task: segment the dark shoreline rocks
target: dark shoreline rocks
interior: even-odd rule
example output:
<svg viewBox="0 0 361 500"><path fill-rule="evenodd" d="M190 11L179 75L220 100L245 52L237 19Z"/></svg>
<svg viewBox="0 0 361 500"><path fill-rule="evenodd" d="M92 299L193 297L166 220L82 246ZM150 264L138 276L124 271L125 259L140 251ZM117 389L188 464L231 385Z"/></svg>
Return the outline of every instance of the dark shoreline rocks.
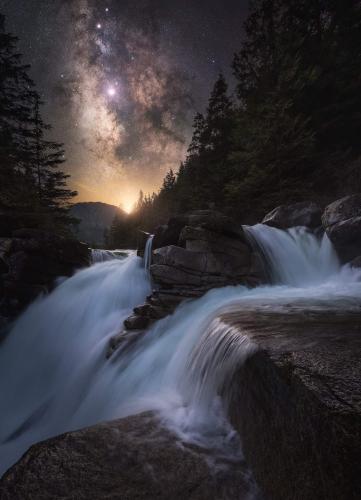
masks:
<svg viewBox="0 0 361 500"><path fill-rule="evenodd" d="M10 320L15 318L21 311L41 294L46 293L52 289L56 279L60 276L71 276L77 269L88 266L90 262L90 251L87 245L76 240L64 238L49 232L38 229L22 229L13 230L11 237L0 237L0 315Z"/></svg>
<svg viewBox="0 0 361 500"><path fill-rule="evenodd" d="M32 446L26 454L0 479L0 496L2 500L44 500L55 499L99 500L104 498L118 500L148 499L171 500L211 500L245 498L254 487L249 478L249 473L243 461L228 461L223 458L218 459L218 467L209 467L206 460L211 456L212 451L182 442L173 433L162 426L155 414L145 413L101 424L78 431L68 433Z"/></svg>
<svg viewBox="0 0 361 500"><path fill-rule="evenodd" d="M286 229L297 226L303 226L311 229L315 229L321 225L321 216L322 212L320 207L315 202L301 202L289 205L282 205L276 208L267 214L262 221L261 223L281 229Z"/></svg>
<svg viewBox="0 0 361 500"><path fill-rule="evenodd" d="M135 308L133 314L125 320L124 326L128 330L140 330L145 328L153 322L172 313L179 303L185 300L190 300L201 296L213 288L240 285L255 286L267 281L259 257L253 250L246 238L240 225L234 219L212 210L200 210L188 214L171 218L168 225L160 227L154 236L152 262L150 270L154 287L152 295L148 297L146 303ZM145 245L145 233L139 236L142 244L139 255Z"/></svg>
<svg viewBox="0 0 361 500"><path fill-rule="evenodd" d="M347 262L361 255L361 194L354 194L335 201L327 206L322 217L322 222L328 236L332 242L343 262Z"/></svg>
<svg viewBox="0 0 361 500"><path fill-rule="evenodd" d="M239 310L223 314L222 321L240 330L240 335L247 335L258 348L243 364L227 389L227 396L231 422L240 434L245 457L266 497L271 500L356 500L361 498L361 360L361 325L359 312L307 311L307 305L300 303L300 307L289 311L285 314L259 310L252 312Z"/></svg>

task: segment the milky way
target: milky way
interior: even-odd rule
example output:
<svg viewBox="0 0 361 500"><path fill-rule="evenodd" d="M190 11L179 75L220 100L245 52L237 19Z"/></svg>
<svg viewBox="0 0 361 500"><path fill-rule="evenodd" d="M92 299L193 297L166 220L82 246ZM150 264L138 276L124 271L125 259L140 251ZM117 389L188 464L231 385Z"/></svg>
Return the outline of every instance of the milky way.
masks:
<svg viewBox="0 0 361 500"><path fill-rule="evenodd" d="M166 171L170 168L176 169L184 156L191 133L192 116L196 110L203 110L211 86L219 70L228 72L232 54L239 46L243 9L238 2L207 2L139 0L127 1L105 0L55 0L50 4L42 0L6 0L4 10L8 17L8 26L21 37L21 48L33 67L33 77L39 85L48 104L45 109L47 119L54 124L54 137L65 142L67 157L66 169L72 174L72 184L79 192L79 200L100 200L122 205L128 209L136 199L140 189L146 192L157 190ZM30 4L37 5L36 12L30 10ZM26 23L32 15L31 27Z"/></svg>

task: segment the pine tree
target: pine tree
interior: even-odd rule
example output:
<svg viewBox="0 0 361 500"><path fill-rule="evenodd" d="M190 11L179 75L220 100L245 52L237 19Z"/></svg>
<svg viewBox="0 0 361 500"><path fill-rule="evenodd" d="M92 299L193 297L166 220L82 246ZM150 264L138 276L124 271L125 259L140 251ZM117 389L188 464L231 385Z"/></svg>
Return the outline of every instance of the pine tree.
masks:
<svg viewBox="0 0 361 500"><path fill-rule="evenodd" d="M40 224L47 225L53 230L63 231L65 227L71 220L67 214L70 201L77 192L68 189L66 184L69 176L63 172L59 168L64 161L64 152L61 144L46 139L46 133L52 128L44 122L41 116L40 107L42 103L32 81L28 75L29 66L21 64L21 55L16 52L17 38L6 32L4 28L4 17L0 15L0 182L0 201L3 205L17 210L37 212Z"/></svg>
<svg viewBox="0 0 361 500"><path fill-rule="evenodd" d="M16 52L17 38L5 31L5 17L0 14L0 182L0 203L9 206L27 205L32 198L34 188L29 163L28 145L29 135L29 129L32 124L32 105L35 94L33 90L34 84L28 75L29 66L21 64L21 55Z"/></svg>

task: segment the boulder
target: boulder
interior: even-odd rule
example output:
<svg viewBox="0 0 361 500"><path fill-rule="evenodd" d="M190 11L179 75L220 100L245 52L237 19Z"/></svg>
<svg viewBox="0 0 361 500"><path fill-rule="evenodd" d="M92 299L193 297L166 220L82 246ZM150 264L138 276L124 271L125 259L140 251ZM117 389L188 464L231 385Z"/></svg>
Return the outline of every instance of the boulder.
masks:
<svg viewBox="0 0 361 500"><path fill-rule="evenodd" d="M255 486L244 462L238 458L231 461L224 457L218 457L215 451L181 442L175 434L163 427L157 417L151 413L144 413L138 415L97 425L81 430L65 434L35 445L5 474L0 483L0 496L2 500L28 499L45 500L68 500L72 499L83 500L134 500L150 499L169 500L197 500L242 499L254 494ZM210 465L212 460L217 463L217 467Z"/></svg>
<svg viewBox="0 0 361 500"><path fill-rule="evenodd" d="M233 255L238 256L241 254L249 255L250 251L249 245L243 241L244 238L243 233L240 229L238 234L242 234L242 238L225 236L208 229L200 227L185 226L182 230L179 237L179 242L181 246L185 246L186 250L197 252L209 252L224 253L228 255Z"/></svg>
<svg viewBox="0 0 361 500"><path fill-rule="evenodd" d="M282 308L272 309L259 305L252 310L236 307L221 316L222 322L239 332L240 340L246 335L257 349L253 351L225 389L224 397L228 400L229 412L232 423L240 435L246 460L250 465L258 483L269 500L289 499L296 500L355 500L361 498L361 325L359 311L307 309L307 302L301 300L290 304L285 300Z"/></svg>
<svg viewBox="0 0 361 500"><path fill-rule="evenodd" d="M188 215L179 215L177 216L171 217L166 225L157 226L154 236L153 244L153 248L156 249L164 246L173 245L178 245L179 237L181 231L183 227L187 224L188 220Z"/></svg>
<svg viewBox="0 0 361 500"><path fill-rule="evenodd" d="M140 330L146 328L150 322L148 317L141 315L135 314L130 316L124 321L124 325L127 329L132 330Z"/></svg>
<svg viewBox="0 0 361 500"><path fill-rule="evenodd" d="M187 225L200 228L207 229L216 233L239 239L244 240L243 232L240 224L233 219L219 212L212 210L199 210L189 213Z"/></svg>
<svg viewBox="0 0 361 500"><path fill-rule="evenodd" d="M241 227L235 220L214 210L199 210L184 215L172 217L166 225L158 226L153 241L153 256L150 270L155 289L151 297L147 298L147 303L134 309L134 314L126 320L125 327L129 329L136 329L153 321L172 313L177 305L184 300L197 298L213 288L241 284L252 287L265 282L266 278L260 259L254 252L249 244ZM142 319L137 320L137 316Z"/></svg>
<svg viewBox="0 0 361 500"><path fill-rule="evenodd" d="M232 254L208 251L209 252L197 252L175 246L164 247L155 251L153 260L155 264L165 265L191 273L224 275L233 278L247 274L250 263L250 249L243 244L245 251Z"/></svg>
<svg viewBox="0 0 361 500"><path fill-rule="evenodd" d="M321 225L321 209L315 202L301 202L290 205L282 205L269 212L264 218L262 222L264 224L281 229L285 229L297 226L303 226L315 229Z"/></svg>
<svg viewBox="0 0 361 500"><path fill-rule="evenodd" d="M355 268L361 268L361 256L357 256L359 257L355 257L350 263L351 266Z"/></svg>
<svg viewBox="0 0 361 500"><path fill-rule="evenodd" d="M195 228L203 228L219 235L230 236L232 239L237 238L244 241L244 235L241 226L231 218L220 213L214 210L197 210L184 215L175 216L170 218L167 225L158 226L155 232L153 243L154 249L172 245L184 246L186 240L181 234L185 227L188 226Z"/></svg>
<svg viewBox="0 0 361 500"><path fill-rule="evenodd" d="M328 236L334 245L342 261L346 262L351 260L361 254L361 194L354 194L356 195L347 196L332 203L326 207L322 217L322 222Z"/></svg>

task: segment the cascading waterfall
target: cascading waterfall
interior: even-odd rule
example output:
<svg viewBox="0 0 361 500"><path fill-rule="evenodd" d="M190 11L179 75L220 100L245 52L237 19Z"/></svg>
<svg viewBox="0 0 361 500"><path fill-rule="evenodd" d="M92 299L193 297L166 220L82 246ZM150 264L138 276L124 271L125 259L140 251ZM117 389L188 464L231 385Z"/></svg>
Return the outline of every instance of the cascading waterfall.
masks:
<svg viewBox="0 0 361 500"><path fill-rule="evenodd" d="M146 242L144 253L144 265L145 269L149 270L150 269L152 253L152 248L154 235L150 234Z"/></svg>
<svg viewBox="0 0 361 500"><path fill-rule="evenodd" d="M244 229L249 238L256 248L260 250L273 283L297 286L320 284L340 271L340 265L335 251L325 232L320 239L306 228L297 226L286 231L260 224L251 227L247 226Z"/></svg>
<svg viewBox="0 0 361 500"><path fill-rule="evenodd" d="M120 259L124 258L131 253L132 253L132 251L126 250L113 250L96 249L92 249L91 252L91 257L92 263L98 263L107 261L115 259Z"/></svg>
<svg viewBox="0 0 361 500"><path fill-rule="evenodd" d="M247 229L270 265L274 281L279 284L251 289L241 286L212 290L200 299L180 305L174 314L155 323L130 350L121 351L108 361L105 356L109 339L122 329L122 323L133 307L142 303L151 290L147 270L149 255L144 264L134 255L97 264L64 281L50 295L35 302L18 320L0 346L0 457L1 471L6 470L31 444L51 436L113 418L125 416L148 410L159 410L166 423L177 431L183 439L188 439L237 456L240 452L239 442L225 416L219 392L232 374L255 347L239 332L222 323L219 312L239 304L244 308L260 302L272 305L305 297L318 304L321 299L331 301L337 308L360 303L361 294L360 274L347 267L341 268L328 240L321 240L300 227L286 232L260 225ZM151 238L147 247L150 256Z"/></svg>

